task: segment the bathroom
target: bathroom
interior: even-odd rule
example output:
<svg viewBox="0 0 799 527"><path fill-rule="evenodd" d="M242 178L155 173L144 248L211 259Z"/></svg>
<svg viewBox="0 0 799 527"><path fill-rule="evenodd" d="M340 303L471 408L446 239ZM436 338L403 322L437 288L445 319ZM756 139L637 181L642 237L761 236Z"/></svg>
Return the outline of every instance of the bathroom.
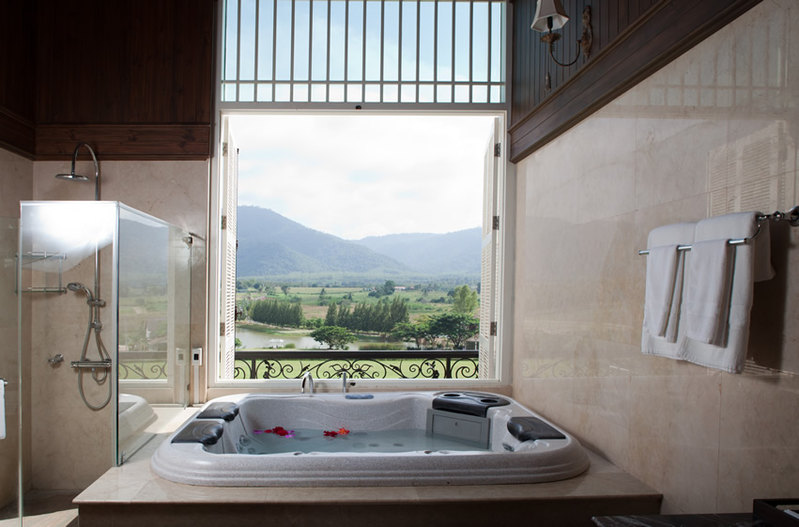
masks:
<svg viewBox="0 0 799 527"><path fill-rule="evenodd" d="M743 210L786 210L799 202L796 137L799 132L798 97L794 76L799 56L792 44L799 35L799 9L791 2L765 0L761 2L702 2L701 13L688 13L696 28L674 42L662 37L649 59L626 78L607 76L614 86L599 86L590 103L563 104L561 121L547 129L538 103L547 97L544 80L511 67L510 158L516 165L515 257L511 376L501 390L572 432L584 445L663 495L661 513L747 512L755 498L794 496L799 485L799 445L794 436L799 412L799 324L799 290L797 230L772 225L772 261L778 276L756 285L747 368L739 375L640 353L646 261L636 252L646 246L647 233L657 226ZM65 170L78 140L94 144L103 170L103 200L117 200L207 239L216 222L210 215L212 165L215 161L213 89L217 2L120 2L123 17L99 0L66 6L51 0L3 4L0 111L0 217L13 231L21 200L91 200L91 187L59 181L52 176ZM636 34L693 2L607 2L594 2L595 30L643 47L652 40ZM32 477L41 489L86 488L108 468L108 462L93 464L67 445ZM210 311L205 257L193 259L192 294L191 347L208 348L206 313ZM16 294L1 292L3 350L0 377L16 376ZM97 416L84 407L72 382L47 397L75 398L57 421L65 431L97 426ZM536 37L527 23L513 23L511 60L522 64ZM580 99L574 83L565 84L574 69L553 69L551 97ZM0 477L15 480L18 444L0 441ZM6 387L6 423L14 423L19 392L12 382ZM201 375L191 390L200 403L217 395ZM532 19L534 1L512 2L514 19ZM90 448L102 459L111 457L110 432ZM51 349L28 349L30 361L46 361ZM35 438L21 446L28 464L38 449ZM602 52L588 59L605 68L613 54ZM578 13L586 2L563 2L570 12ZM32 415L43 415L47 408L29 408ZM601 29L611 17L618 27Z"/></svg>

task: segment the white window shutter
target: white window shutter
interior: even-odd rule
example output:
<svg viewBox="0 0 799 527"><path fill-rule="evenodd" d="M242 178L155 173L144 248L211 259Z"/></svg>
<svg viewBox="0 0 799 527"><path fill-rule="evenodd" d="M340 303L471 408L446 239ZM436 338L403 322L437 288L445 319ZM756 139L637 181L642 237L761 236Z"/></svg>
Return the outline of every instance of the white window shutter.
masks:
<svg viewBox="0 0 799 527"><path fill-rule="evenodd" d="M238 149L229 127L226 122L223 131L223 162L224 172L223 176L222 223L221 239L223 251L221 266L223 277L221 281L220 345L221 349L220 376L224 379L233 379L235 368L235 326L236 292L237 208Z"/></svg>
<svg viewBox="0 0 799 527"><path fill-rule="evenodd" d="M481 261L480 325L479 332L479 355L478 374L481 379L494 378L497 374L496 354L497 310L499 291L497 280L497 262L500 221L498 214L498 186L500 150L503 146L499 143L500 133L499 129L500 119L495 120L494 131L487 146L484 159L484 195Z"/></svg>

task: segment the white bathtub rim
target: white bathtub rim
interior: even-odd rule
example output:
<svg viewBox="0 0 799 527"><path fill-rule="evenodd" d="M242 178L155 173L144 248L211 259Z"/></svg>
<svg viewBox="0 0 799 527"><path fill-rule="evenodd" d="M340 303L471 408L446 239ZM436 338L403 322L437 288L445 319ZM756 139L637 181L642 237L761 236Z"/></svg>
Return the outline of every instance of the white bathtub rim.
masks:
<svg viewBox="0 0 799 527"><path fill-rule="evenodd" d="M217 454L206 451L200 443L173 444L170 437L160 445L151 458L152 471L161 477L178 483L203 486L223 486L303 487L322 486L404 486L538 483L572 478L586 471L589 465L588 456L577 440L566 433L566 440L526 442L527 448L515 452L493 451L418 451L383 453L321 452L268 454L268 461L264 455L241 454ZM246 398L330 398L343 399L342 394L241 394L221 397L208 402L203 408L214 402L241 402ZM432 396L443 392L375 392L375 398L386 399L402 396ZM530 472L530 465L535 465L535 472ZM500 396L516 404L510 397Z"/></svg>

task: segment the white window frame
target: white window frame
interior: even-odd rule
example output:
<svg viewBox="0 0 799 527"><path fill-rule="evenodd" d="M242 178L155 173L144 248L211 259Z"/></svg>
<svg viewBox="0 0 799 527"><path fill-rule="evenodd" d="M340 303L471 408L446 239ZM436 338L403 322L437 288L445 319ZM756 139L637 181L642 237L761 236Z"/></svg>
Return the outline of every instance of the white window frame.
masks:
<svg viewBox="0 0 799 527"><path fill-rule="evenodd" d="M222 180L224 158L221 149L223 121L227 115L238 113L275 113L280 112L295 113L300 110L306 113L354 112L440 114L489 114L501 117L501 131L507 128L508 104L406 103L360 103L356 111L351 103L298 103L289 107L284 104L242 103L221 103L222 23L217 25L218 50L213 135L214 154L211 161L208 222L207 347L204 359L204 374L205 397L201 397L198 385L201 372L195 367L194 384L194 402L244 390L261 391L294 391L299 389L298 381L281 379L263 380L246 379L234 380L219 379L220 323L221 238ZM488 379L355 379L358 389L383 389L426 390L453 387L473 389L495 389L511 385L513 334L513 310L515 254L516 198L516 180L515 167L508 159L509 145L507 133L503 133L496 165L499 170L496 191L500 197L497 214L501 218L498 239L501 251L497 258L497 301L495 308L497 331L495 350L496 376ZM323 391L340 390L340 380L319 381L316 386ZM506 71L511 59L508 34L506 37ZM224 2L219 2L218 15L222 21ZM510 10L508 5L509 14L506 27L511 27ZM506 90L506 101L510 100L509 86Z"/></svg>

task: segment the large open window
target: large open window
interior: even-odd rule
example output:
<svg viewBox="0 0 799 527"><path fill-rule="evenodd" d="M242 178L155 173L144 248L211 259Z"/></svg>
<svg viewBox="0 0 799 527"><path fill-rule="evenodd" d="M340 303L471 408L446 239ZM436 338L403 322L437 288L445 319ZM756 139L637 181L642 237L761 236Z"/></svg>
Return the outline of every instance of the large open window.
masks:
<svg viewBox="0 0 799 527"><path fill-rule="evenodd" d="M511 204L504 168L504 2L447 0L228 0L223 7L219 113L220 146L211 205L220 227L210 240L219 257L211 261L212 298L220 307L210 325L220 330L209 339L217 353L209 354L212 386L255 379L294 379L311 370L315 377L330 378L344 372L357 379L403 379L469 382L499 381L507 369L507 312L505 263L512 222L503 218Z"/></svg>

